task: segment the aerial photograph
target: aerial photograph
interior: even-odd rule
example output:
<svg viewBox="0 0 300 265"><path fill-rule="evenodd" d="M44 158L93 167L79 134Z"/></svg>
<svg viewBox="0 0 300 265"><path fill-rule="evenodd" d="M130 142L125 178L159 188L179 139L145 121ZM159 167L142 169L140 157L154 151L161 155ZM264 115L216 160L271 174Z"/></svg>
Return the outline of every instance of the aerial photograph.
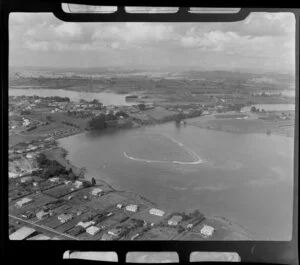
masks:
<svg viewBox="0 0 300 265"><path fill-rule="evenodd" d="M104 241L111 240L134 241L217 241L248 240L289 241L292 236L294 177L294 150L296 87L295 66L295 15L287 12L270 13L256 12L237 22L160 23L142 22L63 22L50 13L11 13L9 17L9 97L8 188L9 240L81 240Z"/></svg>

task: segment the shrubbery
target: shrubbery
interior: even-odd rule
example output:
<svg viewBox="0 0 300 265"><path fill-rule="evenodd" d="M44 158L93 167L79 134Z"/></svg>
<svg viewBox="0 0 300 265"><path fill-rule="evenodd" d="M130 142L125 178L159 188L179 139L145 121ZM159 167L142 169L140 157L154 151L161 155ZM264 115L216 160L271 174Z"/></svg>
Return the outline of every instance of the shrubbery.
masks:
<svg viewBox="0 0 300 265"><path fill-rule="evenodd" d="M40 154L37 158L36 160L38 164L38 165L42 170L41 177L45 179L48 179L52 177L56 177L60 175L64 175L66 179L72 180L76 180L78 177L73 173L72 169L67 170L67 169L55 160L51 160L46 157L46 155L42 154Z"/></svg>

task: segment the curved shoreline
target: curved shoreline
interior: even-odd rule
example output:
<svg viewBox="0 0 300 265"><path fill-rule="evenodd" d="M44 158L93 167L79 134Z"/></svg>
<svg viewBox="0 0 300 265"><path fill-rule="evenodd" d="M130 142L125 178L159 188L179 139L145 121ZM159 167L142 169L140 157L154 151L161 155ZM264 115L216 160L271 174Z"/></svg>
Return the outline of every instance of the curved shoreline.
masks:
<svg viewBox="0 0 300 265"><path fill-rule="evenodd" d="M130 156L125 152L123 152L124 157L128 158L128 159L141 162L152 163L170 163L184 165L195 165L200 164L204 162L196 152L195 152L191 149L183 145L182 143L175 139L171 136L165 133L147 133L150 134L156 134L163 135L170 140L175 143L183 149L191 156L193 157L194 161L190 162L176 161L169 161L155 160L139 158L134 157Z"/></svg>

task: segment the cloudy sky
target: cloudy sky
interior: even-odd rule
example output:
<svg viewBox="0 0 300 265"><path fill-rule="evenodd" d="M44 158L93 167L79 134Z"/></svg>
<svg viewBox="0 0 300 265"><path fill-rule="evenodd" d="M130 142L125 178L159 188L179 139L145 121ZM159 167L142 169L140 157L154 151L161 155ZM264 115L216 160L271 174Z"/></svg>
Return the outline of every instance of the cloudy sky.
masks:
<svg viewBox="0 0 300 265"><path fill-rule="evenodd" d="M117 66L135 68L144 67L154 68L171 67L193 67L209 69L249 69L280 72L294 71L295 43L295 19L292 13L253 13L242 22L220 23L72 23L60 21L54 15L45 13L35 14L16 13L10 15L10 66L17 66L83 67L113 67Z"/></svg>

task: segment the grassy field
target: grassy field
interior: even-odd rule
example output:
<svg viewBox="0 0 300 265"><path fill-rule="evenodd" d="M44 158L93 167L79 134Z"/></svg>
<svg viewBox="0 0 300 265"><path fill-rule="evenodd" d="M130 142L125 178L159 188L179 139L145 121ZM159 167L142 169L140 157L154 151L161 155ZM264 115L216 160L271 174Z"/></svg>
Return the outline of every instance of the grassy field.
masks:
<svg viewBox="0 0 300 265"><path fill-rule="evenodd" d="M167 110L159 107L157 107L157 108L149 110L143 112L152 118L156 120L162 120L170 116L172 116L178 114L178 112L172 111Z"/></svg>
<svg viewBox="0 0 300 265"><path fill-rule="evenodd" d="M201 117L188 120L188 124L196 126L202 128L223 131L237 133L259 133L266 134L269 129L271 134L276 134L285 136L290 137L294 137L294 128L293 121L279 120L261 119L257 117L251 117L248 119L237 119L230 116L227 116L231 118L226 118L214 115L208 115Z"/></svg>
<svg viewBox="0 0 300 265"><path fill-rule="evenodd" d="M166 227L155 227L143 234L137 239L140 240L169 240L178 235L178 232L176 228Z"/></svg>
<svg viewBox="0 0 300 265"><path fill-rule="evenodd" d="M210 217L205 219L205 220L188 232L184 233L182 237L180 237L180 240L209 240L207 241L214 240L247 240L251 239L252 235L248 231L237 224L234 223L224 219L220 217ZM213 235L210 237L205 238L201 233L201 230L205 224L214 228L215 228Z"/></svg>
<svg viewBox="0 0 300 265"><path fill-rule="evenodd" d="M11 147L17 144L26 142L27 141L38 140L44 138L40 135L33 135L17 134L13 134L9 136L9 147Z"/></svg>

